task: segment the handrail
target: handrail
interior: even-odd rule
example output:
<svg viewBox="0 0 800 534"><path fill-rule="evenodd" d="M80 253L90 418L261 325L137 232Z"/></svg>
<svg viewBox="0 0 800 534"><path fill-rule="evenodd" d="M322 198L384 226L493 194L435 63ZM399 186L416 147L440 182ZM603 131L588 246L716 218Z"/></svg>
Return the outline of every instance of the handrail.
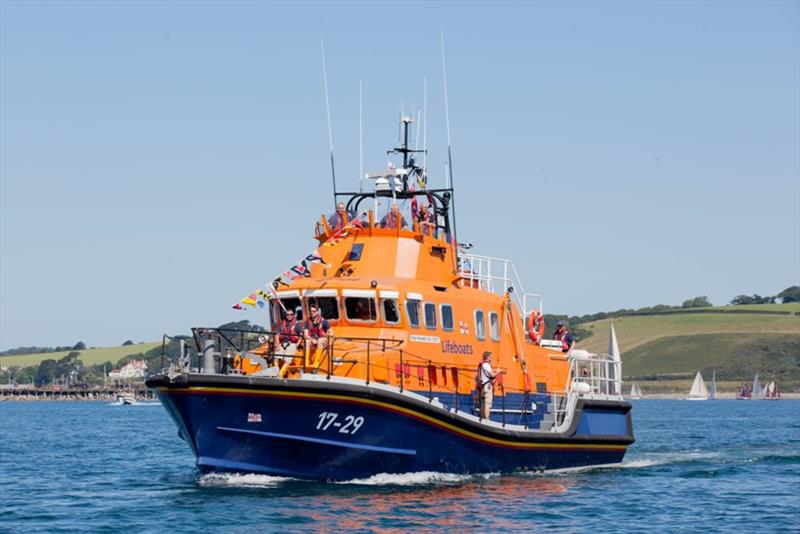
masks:
<svg viewBox="0 0 800 534"><path fill-rule="evenodd" d="M464 412L481 417L474 379L474 370L459 362L433 362L430 358L409 352L404 340L395 338L341 337L331 336L326 350L310 373L325 373L328 380L335 377L362 379L367 386L375 381L396 387L402 393L410 389L419 394L427 391L428 401L434 403L437 394L453 395L453 409L457 412ZM607 354L596 355L582 351L573 351L569 358L569 373L564 392L550 392L550 409L547 413L553 417L551 430L563 429L571 420L578 397L621 400L622 384L619 363ZM262 354L271 366L275 356L273 342L276 331L205 328L193 328L197 350L197 366L193 366L191 359L188 363L189 370L200 369L201 339L214 339L220 343L214 350L220 361L214 372L231 372L230 368L223 364L222 351L244 347L254 340L266 347ZM534 391L509 386L501 380L496 385L499 390L499 408L501 423L505 427L511 414L519 414L517 424L529 424L527 417L535 413L535 407L531 407L531 396L539 395ZM507 406L508 394L520 395L522 400L519 409ZM472 401L469 408L462 406L462 395L469 396ZM307 371L304 357L302 366L292 365L296 371ZM382 361L375 362L375 351L382 356ZM409 388L412 377L417 379L415 387ZM178 373L187 370L185 365L178 368ZM416 370L416 376L412 376L412 365ZM442 381L438 378L441 369Z"/></svg>

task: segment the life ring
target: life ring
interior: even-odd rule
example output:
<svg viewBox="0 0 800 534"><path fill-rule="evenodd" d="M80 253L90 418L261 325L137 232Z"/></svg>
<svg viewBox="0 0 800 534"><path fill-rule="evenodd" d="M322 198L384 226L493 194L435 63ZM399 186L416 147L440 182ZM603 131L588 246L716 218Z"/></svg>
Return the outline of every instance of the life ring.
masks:
<svg viewBox="0 0 800 534"><path fill-rule="evenodd" d="M528 317L527 326L527 332L532 342L538 345L543 337L545 332L545 321L543 315L541 315L537 309L531 311Z"/></svg>

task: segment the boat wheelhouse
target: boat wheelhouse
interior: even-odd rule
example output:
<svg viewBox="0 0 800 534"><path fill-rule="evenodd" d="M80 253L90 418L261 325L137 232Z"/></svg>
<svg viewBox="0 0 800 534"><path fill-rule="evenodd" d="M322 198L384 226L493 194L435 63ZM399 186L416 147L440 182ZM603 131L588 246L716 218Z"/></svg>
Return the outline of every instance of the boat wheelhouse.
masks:
<svg viewBox="0 0 800 534"><path fill-rule="evenodd" d="M559 469L619 463L633 440L630 406L622 397L621 364L614 336L612 354L593 354L577 349L563 353L561 343L543 339L543 297L525 290L511 260L466 253L456 237L453 188L427 189L426 170L415 164L407 142L410 119L402 119L406 142L392 152L403 156L402 164L366 176L375 183L370 192L334 192L345 208L333 217L321 216L315 228L316 250L254 296L268 313L268 331L252 331L194 328L194 348L181 342L180 355L146 384L156 390L202 470L245 471L314 479L350 479L388 472L436 471L464 473ZM276 355L276 334L289 309L305 320L314 305L330 324L325 350L314 352L302 339L288 364ZM494 369L502 369L494 384L494 400L488 418L483 417L476 388L476 370L484 352L492 352ZM418 216L423 209L430 209L430 219Z"/></svg>

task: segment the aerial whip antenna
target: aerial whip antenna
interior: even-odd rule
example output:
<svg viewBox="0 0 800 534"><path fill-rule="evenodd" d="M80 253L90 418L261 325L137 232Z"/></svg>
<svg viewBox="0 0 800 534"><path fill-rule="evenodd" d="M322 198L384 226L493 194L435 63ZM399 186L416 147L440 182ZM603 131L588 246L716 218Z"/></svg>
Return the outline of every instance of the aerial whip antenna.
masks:
<svg viewBox="0 0 800 534"><path fill-rule="evenodd" d="M427 140L426 136L427 120L427 76L423 76L423 120L422 118L423 127L423 179L427 179Z"/></svg>
<svg viewBox="0 0 800 534"><path fill-rule="evenodd" d="M359 175L360 187L359 192L363 192L364 169L363 150L363 131L362 94L363 93L362 86L362 81L360 78L359 83L359 162L360 166Z"/></svg>
<svg viewBox="0 0 800 534"><path fill-rule="evenodd" d="M446 177L447 183L447 188L451 189L453 218L453 234L452 239L454 247L454 260L457 260L458 249L458 245L456 227L456 213L454 195L452 163L451 146L451 136L447 80L445 56L445 50L444 33L442 29L440 36L441 36L441 45L442 63L444 87L444 95L447 135L448 153Z"/></svg>
<svg viewBox="0 0 800 534"><path fill-rule="evenodd" d="M327 124L329 140L330 153L331 171L333 188L334 210L336 206L337 192L336 185L334 159L334 150L332 134L331 120L329 98L327 76L326 59L324 42L321 38L322 65L327 117Z"/></svg>

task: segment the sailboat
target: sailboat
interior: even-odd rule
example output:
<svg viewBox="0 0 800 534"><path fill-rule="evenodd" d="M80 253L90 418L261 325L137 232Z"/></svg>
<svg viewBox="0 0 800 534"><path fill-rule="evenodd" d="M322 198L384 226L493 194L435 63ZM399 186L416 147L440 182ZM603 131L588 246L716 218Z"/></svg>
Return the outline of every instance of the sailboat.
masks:
<svg viewBox="0 0 800 534"><path fill-rule="evenodd" d="M640 387L639 387L637 383L632 383L631 388L629 396L630 399L640 399L642 396L642 391Z"/></svg>
<svg viewBox="0 0 800 534"><path fill-rule="evenodd" d="M717 398L717 394L716 375L715 371L712 371L712 382L711 386L709 399L712 400L716 400Z"/></svg>
<svg viewBox="0 0 800 534"><path fill-rule="evenodd" d="M763 399L765 396L765 391L759 380L759 376L757 372L754 377L752 389L752 399Z"/></svg>
<svg viewBox="0 0 800 534"><path fill-rule="evenodd" d="M780 393L777 385L775 381L770 381L765 389L765 394L764 398L767 400L780 400Z"/></svg>
<svg viewBox="0 0 800 534"><path fill-rule="evenodd" d="M705 384L702 376L700 372L698 371L695 377L692 387L686 400L691 400L695 401L700 400L709 400L709 391Z"/></svg>

